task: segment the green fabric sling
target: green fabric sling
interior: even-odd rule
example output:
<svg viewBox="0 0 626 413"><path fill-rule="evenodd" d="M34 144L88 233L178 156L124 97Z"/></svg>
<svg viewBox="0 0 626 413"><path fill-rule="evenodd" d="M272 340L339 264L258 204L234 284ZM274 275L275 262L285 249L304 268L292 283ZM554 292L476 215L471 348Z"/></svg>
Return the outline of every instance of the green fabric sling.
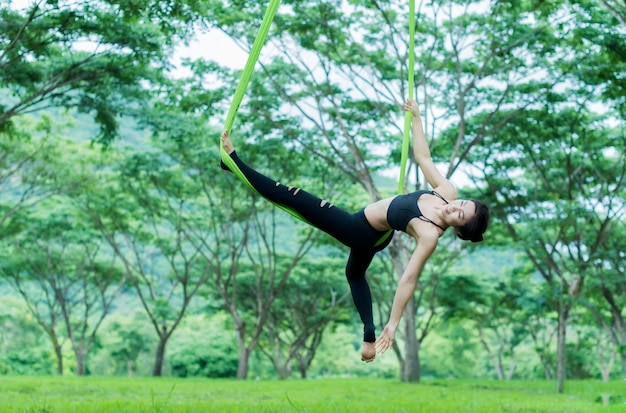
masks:
<svg viewBox="0 0 626 413"><path fill-rule="evenodd" d="M226 118L223 130L231 131L236 116L263 46L266 40L269 30L281 0L271 0L266 11L261 25L246 63ZM409 98L413 100L414 90L414 44L415 22L415 9L414 0L409 0L409 51L408 84ZM398 194L404 193L406 166L408 155L411 121L411 113L406 111L405 116L404 132L402 145ZM253 191L257 192L247 179L233 160L228 155L220 143L220 153L222 162L243 182ZM280 204L273 204L301 221L308 223L306 219L293 209ZM388 230L374 246L380 245L392 234L394 230Z"/></svg>

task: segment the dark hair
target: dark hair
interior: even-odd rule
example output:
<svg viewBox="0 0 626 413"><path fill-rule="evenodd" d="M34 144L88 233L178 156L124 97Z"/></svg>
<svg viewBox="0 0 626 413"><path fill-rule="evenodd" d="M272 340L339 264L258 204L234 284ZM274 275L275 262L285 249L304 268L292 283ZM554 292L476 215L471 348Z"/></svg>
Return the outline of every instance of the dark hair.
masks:
<svg viewBox="0 0 626 413"><path fill-rule="evenodd" d="M478 242L483 241L483 234L487 229L490 216L488 207L483 203L477 200L472 200L476 206L476 213L473 219L462 226L456 228L456 233L459 238L463 240L469 240L473 242Z"/></svg>

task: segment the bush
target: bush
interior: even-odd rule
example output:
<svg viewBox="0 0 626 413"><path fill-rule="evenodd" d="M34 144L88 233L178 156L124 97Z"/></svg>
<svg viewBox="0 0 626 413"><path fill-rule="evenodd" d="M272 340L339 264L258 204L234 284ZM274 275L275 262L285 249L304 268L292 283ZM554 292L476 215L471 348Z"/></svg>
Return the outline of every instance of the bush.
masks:
<svg viewBox="0 0 626 413"><path fill-rule="evenodd" d="M0 356L0 374L25 375L49 375L55 373L56 360L49 351L40 347L38 348L27 348L18 350L14 350Z"/></svg>
<svg viewBox="0 0 626 413"><path fill-rule="evenodd" d="M182 377L198 377L221 378L229 378L236 377L238 366L238 355L235 349L224 346L220 347L205 343L192 343L186 342L176 347L169 355L169 362L173 376Z"/></svg>
<svg viewBox="0 0 626 413"><path fill-rule="evenodd" d="M227 378L236 377L238 366L238 352L234 333L229 325L229 317L224 312L208 317L201 315L188 315L168 344L168 350L166 359L171 370L171 375L179 377L196 377Z"/></svg>

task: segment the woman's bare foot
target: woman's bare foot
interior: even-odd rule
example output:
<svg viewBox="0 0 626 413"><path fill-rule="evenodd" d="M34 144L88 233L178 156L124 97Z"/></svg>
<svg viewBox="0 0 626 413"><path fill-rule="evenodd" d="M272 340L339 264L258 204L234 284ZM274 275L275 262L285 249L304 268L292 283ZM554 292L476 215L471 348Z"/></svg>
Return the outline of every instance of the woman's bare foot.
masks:
<svg viewBox="0 0 626 413"><path fill-rule="evenodd" d="M222 146L226 152L226 153L230 155L235 150L230 140L229 133L226 129L222 133L221 138L221 142Z"/></svg>
<svg viewBox="0 0 626 413"><path fill-rule="evenodd" d="M363 342L361 353L361 360L367 363L368 363L372 362L375 358L376 354L376 350L375 343L371 342Z"/></svg>

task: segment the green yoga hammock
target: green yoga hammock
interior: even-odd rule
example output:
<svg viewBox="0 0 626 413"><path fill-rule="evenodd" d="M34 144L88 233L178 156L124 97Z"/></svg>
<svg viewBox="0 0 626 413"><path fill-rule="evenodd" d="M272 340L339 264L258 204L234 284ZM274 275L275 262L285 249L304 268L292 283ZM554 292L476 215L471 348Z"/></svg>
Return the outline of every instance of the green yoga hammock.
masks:
<svg viewBox="0 0 626 413"><path fill-rule="evenodd" d="M281 0L271 0L265 14L260 28L245 66L227 115L224 127L224 131L231 131L236 116L263 46L266 40L270 27ZM408 76L408 98L413 100L414 92L414 45L415 23L415 9L414 0L409 0L409 48L408 53L409 57ZM398 194L404 193L404 188L410 136L411 118L411 112L405 112L404 132L402 145ZM220 144L221 161L243 182L253 191L257 192L244 175L233 160L228 155ZM296 211L282 204L274 203L277 207L304 222L309 222ZM384 234L375 246L382 244L394 231L390 230Z"/></svg>

